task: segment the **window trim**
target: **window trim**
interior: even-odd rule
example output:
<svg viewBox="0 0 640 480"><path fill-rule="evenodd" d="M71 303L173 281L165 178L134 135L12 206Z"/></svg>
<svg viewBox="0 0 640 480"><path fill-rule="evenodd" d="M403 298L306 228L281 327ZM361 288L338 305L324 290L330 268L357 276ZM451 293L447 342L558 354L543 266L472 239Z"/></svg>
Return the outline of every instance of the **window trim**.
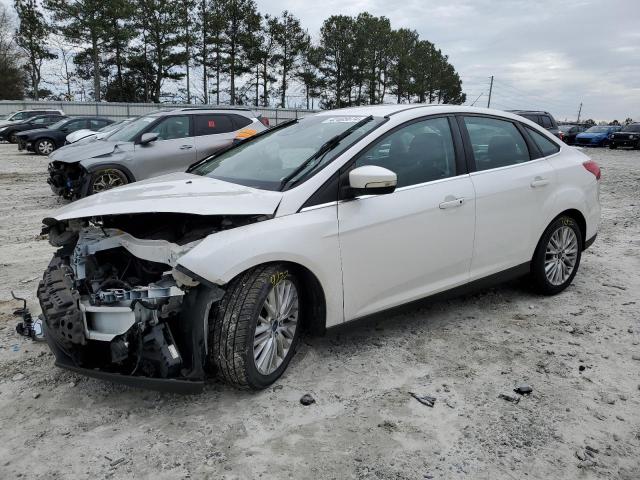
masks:
<svg viewBox="0 0 640 480"><path fill-rule="evenodd" d="M524 130L524 126L519 121L508 118L495 115L475 113L460 113L456 115L456 119L461 132L466 154L466 160L470 173L490 171L513 166L522 165L543 157L537 146ZM529 160L521 163L516 163L509 165L482 170L478 170L476 163L472 145L469 134L464 121L464 117L474 117L487 118L507 122L513 124L516 129L520 134L527 145Z"/></svg>

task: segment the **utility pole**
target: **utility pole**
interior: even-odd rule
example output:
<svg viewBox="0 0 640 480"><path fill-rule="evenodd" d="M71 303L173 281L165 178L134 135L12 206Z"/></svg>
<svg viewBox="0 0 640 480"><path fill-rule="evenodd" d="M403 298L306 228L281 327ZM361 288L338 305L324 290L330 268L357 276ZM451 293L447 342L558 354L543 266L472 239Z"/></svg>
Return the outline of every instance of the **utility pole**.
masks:
<svg viewBox="0 0 640 480"><path fill-rule="evenodd" d="M580 120L582 105L582 101L579 106L579 109L577 117L577 121L576 123L580 124Z"/></svg>
<svg viewBox="0 0 640 480"><path fill-rule="evenodd" d="M488 98L487 108L490 108L491 98L492 94L492 90L494 78L493 74L491 77L489 93Z"/></svg>

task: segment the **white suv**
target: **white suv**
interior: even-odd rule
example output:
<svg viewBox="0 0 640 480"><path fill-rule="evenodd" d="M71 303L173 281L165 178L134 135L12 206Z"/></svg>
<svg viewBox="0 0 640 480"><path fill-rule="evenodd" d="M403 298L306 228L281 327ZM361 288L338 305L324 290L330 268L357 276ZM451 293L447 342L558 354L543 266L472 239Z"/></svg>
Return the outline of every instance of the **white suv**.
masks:
<svg viewBox="0 0 640 480"><path fill-rule="evenodd" d="M59 365L89 375L139 386L185 391L200 390L207 372L214 372L236 386L258 389L268 386L284 372L293 354L303 328L321 330L442 292L527 275L542 294L556 294L568 286L578 271L582 251L595 240L600 215L598 166L583 153L560 142L536 124L518 116L493 110L450 106L399 105L351 108L324 112L274 128L196 164L187 172L158 177L80 200L44 220L51 243L59 248L38 289L48 339Z"/></svg>

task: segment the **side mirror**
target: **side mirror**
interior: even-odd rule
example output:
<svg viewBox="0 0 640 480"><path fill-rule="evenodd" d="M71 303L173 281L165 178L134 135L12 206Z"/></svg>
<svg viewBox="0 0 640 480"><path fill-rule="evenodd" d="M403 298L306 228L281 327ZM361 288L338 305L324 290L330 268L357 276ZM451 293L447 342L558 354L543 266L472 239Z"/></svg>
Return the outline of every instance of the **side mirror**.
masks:
<svg viewBox="0 0 640 480"><path fill-rule="evenodd" d="M382 167L370 165L356 168L349 172L349 184L355 196L364 195L374 195L391 193L395 190L397 183L397 176L394 172Z"/></svg>
<svg viewBox="0 0 640 480"><path fill-rule="evenodd" d="M158 133L145 133L141 136L139 144L140 143L142 145L146 145L152 142L157 140L159 136Z"/></svg>

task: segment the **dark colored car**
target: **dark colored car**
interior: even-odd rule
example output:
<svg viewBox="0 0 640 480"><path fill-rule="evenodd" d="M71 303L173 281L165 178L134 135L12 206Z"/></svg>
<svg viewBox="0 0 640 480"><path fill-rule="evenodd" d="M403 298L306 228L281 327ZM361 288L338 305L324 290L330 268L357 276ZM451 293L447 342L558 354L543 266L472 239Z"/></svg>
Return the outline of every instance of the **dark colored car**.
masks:
<svg viewBox="0 0 640 480"><path fill-rule="evenodd" d="M576 140L576 136L584 131L585 127L578 125L561 125L557 128L562 132L563 136L563 140L566 144L570 145L574 145Z"/></svg>
<svg viewBox="0 0 640 480"><path fill-rule="evenodd" d="M615 149L619 147L630 147L636 149L640 149L640 123L633 123L624 126L620 131L611 133L609 136L609 149Z"/></svg>
<svg viewBox="0 0 640 480"><path fill-rule="evenodd" d="M18 143L18 139L15 135L21 132L38 129L45 128L67 117L58 113L54 114L42 115L33 117L26 121L14 123L0 127L0 141L8 141L11 143Z"/></svg>
<svg viewBox="0 0 640 480"><path fill-rule="evenodd" d="M24 150L31 151L41 155L48 155L65 144L65 139L68 134L81 129L89 129L96 130L114 122L113 120L103 117L76 117L74 118L65 118L45 128L27 131L16 134L20 151Z"/></svg>
<svg viewBox="0 0 640 480"><path fill-rule="evenodd" d="M621 129L621 126L601 125L597 125L591 127L584 132L580 133L576 137L575 145L579 146L602 147L609 145L610 141L610 136Z"/></svg>
<svg viewBox="0 0 640 480"><path fill-rule="evenodd" d="M564 134L559 128L557 123L553 116L549 112L543 111L521 110L509 110L509 112L519 115L530 120L544 128L554 135L564 141Z"/></svg>

